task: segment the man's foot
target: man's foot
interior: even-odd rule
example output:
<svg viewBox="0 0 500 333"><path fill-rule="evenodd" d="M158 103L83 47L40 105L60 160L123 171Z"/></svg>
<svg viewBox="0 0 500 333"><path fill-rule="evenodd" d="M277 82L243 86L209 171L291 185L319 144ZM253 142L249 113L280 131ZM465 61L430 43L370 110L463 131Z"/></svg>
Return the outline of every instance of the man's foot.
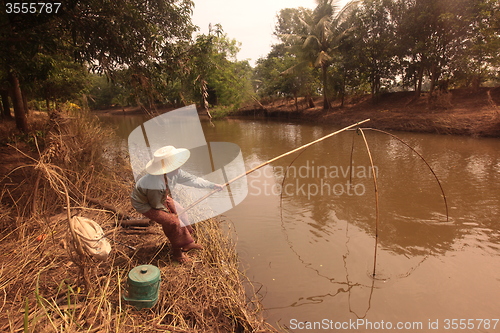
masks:
<svg viewBox="0 0 500 333"><path fill-rule="evenodd" d="M191 243L181 248L183 252L189 252L191 250L202 250L203 248L203 246L194 242Z"/></svg>
<svg viewBox="0 0 500 333"><path fill-rule="evenodd" d="M182 248L177 248L179 249L173 249L173 254L172 252L173 260L176 261L181 264L190 263L191 261L191 259L185 254L183 252Z"/></svg>

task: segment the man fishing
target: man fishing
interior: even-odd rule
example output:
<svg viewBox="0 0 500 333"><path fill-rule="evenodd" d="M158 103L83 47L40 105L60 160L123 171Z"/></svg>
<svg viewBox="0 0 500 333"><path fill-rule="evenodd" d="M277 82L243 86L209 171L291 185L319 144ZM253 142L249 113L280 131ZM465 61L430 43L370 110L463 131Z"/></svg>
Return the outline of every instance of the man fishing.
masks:
<svg viewBox="0 0 500 333"><path fill-rule="evenodd" d="M180 263L185 263L191 261L185 253L194 249L202 249L203 247L195 242L191 235L193 231L185 212L179 217L176 212L184 210L171 196L170 192L179 183L188 186L221 190L224 186L199 178L179 168L189 159L191 153L188 149L166 146L155 151L153 159L148 162L145 167L147 174L138 180L131 194L132 206L140 213L161 225L164 232L172 246L172 258Z"/></svg>

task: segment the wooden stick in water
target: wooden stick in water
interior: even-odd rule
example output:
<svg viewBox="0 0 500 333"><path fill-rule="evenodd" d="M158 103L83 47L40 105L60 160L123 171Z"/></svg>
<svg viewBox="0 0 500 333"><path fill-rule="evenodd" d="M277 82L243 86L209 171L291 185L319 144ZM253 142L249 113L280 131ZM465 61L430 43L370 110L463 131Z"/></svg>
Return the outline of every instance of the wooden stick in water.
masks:
<svg viewBox="0 0 500 333"><path fill-rule="evenodd" d="M364 141L370 161L372 169L372 173L373 177L375 194L375 208L376 212L375 231L375 238L374 257L374 261L373 268L372 277L373 279L376 275L377 253L378 244L379 224L379 203L378 188L376 174L371 152L368 145L366 138L362 129L359 129Z"/></svg>
<svg viewBox="0 0 500 333"><path fill-rule="evenodd" d="M284 157L292 154L300 150L322 141L335 135L354 127L364 123L370 121L370 119L366 119L341 129L329 134L309 143L287 152L283 154L273 158L257 166L234 178L223 184L223 188L227 186L233 182L273 162ZM179 216L181 215L199 203L220 190L217 189L210 192L197 200L188 206L182 211L177 214Z"/></svg>

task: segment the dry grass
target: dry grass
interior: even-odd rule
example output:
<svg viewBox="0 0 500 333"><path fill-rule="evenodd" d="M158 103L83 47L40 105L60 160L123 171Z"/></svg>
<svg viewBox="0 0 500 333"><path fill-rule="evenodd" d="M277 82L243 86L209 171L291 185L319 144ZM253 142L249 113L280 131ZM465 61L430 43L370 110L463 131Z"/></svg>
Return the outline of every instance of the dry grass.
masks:
<svg viewBox="0 0 500 333"><path fill-rule="evenodd" d="M75 113L63 112L52 117L50 133L33 141L33 151L25 157L31 164L16 167L5 177L0 178L0 332L240 332L271 332L276 331L261 319L258 298L248 299L244 284L251 286L238 269L238 260L232 239L230 224L212 219L195 224L197 241L205 246L205 250L192 255L193 263L178 265L171 261L169 245L158 226L154 225L138 230L116 227L117 215L91 204L86 199L93 197L111 203L122 211L132 214L128 197L132 184L131 173L121 152L110 149L103 155L103 141L112 147L110 132L101 128L95 119ZM88 217L98 222L113 241L113 250L107 261L99 262L87 256L78 256L72 251L67 239L68 223L66 208L68 198L71 208L70 213ZM135 266L148 263L160 267L162 280L158 304L152 309L136 310L122 299L128 272ZM122 243L135 246L136 251L125 247Z"/></svg>

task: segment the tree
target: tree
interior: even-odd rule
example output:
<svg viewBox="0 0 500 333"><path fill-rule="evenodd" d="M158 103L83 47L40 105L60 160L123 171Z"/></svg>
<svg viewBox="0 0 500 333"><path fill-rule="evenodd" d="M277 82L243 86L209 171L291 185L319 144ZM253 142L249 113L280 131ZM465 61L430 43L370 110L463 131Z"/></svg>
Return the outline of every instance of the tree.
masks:
<svg viewBox="0 0 500 333"><path fill-rule="evenodd" d="M460 39L455 42L455 51L450 58L450 71L455 80L466 86L470 86L473 90L477 90L482 83L489 78L495 78L495 68L500 67L500 5L498 1L488 0L477 1L469 4L465 13L462 19L468 22Z"/></svg>
<svg viewBox="0 0 500 333"><path fill-rule="evenodd" d="M30 90L32 93L32 97L40 98L46 101L47 110L50 110L50 101L55 105L66 102L65 101L77 98L88 86L90 80L86 68L74 62L68 56L60 55L51 57L43 54L38 54L32 63L36 65L32 70L27 72L23 78L25 82L24 87L24 91Z"/></svg>
<svg viewBox="0 0 500 333"><path fill-rule="evenodd" d="M306 96L309 107L314 107L311 97L318 88L317 76L313 68L303 61L298 60L295 55L287 51L284 44L273 45L273 48L266 58L259 59L254 70L254 75L255 89L258 95L262 97L269 96L279 96L283 97L294 96L296 109L298 111L298 96Z"/></svg>
<svg viewBox="0 0 500 333"><path fill-rule="evenodd" d="M190 39L195 27L191 24L191 17L193 2L189 0L134 0L124 1L90 0L83 1L71 0L67 4L61 25L69 39L70 46L75 58L78 62L92 64L93 70L100 72L110 72L134 64L140 66L149 64L153 61L161 58L170 49L170 44Z"/></svg>
<svg viewBox="0 0 500 333"><path fill-rule="evenodd" d="M237 41L230 38L224 33L221 24L216 24L213 28L210 26L209 33L198 35L195 42L185 54L187 58L182 66L186 69L185 84L186 90L190 91L191 95L195 100L199 100L202 107L208 109L209 105L238 106L245 97L244 94L250 94L251 87L248 84L251 73L251 69L247 61L236 61L236 55L239 50Z"/></svg>
<svg viewBox="0 0 500 333"><path fill-rule="evenodd" d="M268 55L266 59L261 61L255 71L255 79L262 84L259 85L260 94L265 93L270 96L274 95L283 96L294 96L296 108L298 111L298 96L301 95L306 97L307 104L310 108L315 106L312 97L321 87L317 79L317 75L309 60L305 60L300 57L303 40L301 38L308 35L309 26L306 22L307 18L312 17L312 10L307 8L300 7L298 8L286 8L281 10L277 16L277 23L273 34L282 42L280 44L274 45L272 50Z"/></svg>
<svg viewBox="0 0 500 333"><path fill-rule="evenodd" d="M359 72L367 74L371 90L371 94L373 98L378 95L382 84L382 80L392 80L392 68L394 65L395 46L396 44L394 26L392 22L392 0L364 0L354 13L352 35L350 43L355 46L349 50L349 54L355 53L357 57Z"/></svg>
<svg viewBox="0 0 500 333"><path fill-rule="evenodd" d="M125 88L124 84L120 84L121 78L121 73L115 73L115 77L119 75L120 79L116 79L112 83L107 77L96 74L89 74L90 85L86 93L88 97L88 105L93 109L103 109L110 108L115 102L114 98L118 97L121 106L123 107L134 101L133 99L131 90Z"/></svg>
<svg viewBox="0 0 500 333"><path fill-rule="evenodd" d="M10 90L17 128L23 131L28 131L26 115L27 111L24 105L20 81L26 72L26 68L31 65L36 54L42 49L49 49L52 45L51 41L55 40L59 37L54 32L54 22L58 16L56 15L47 15L36 13L28 15L21 13L8 12L4 7L5 12L0 17L0 65L5 72L9 90Z"/></svg>
<svg viewBox="0 0 500 333"><path fill-rule="evenodd" d="M328 97L327 80L327 71L332 59L331 54L333 52L335 36L332 29L333 16L336 9L333 4L333 0L317 0L318 5L315 9L308 23L308 33L302 45L302 56L311 61L315 67L319 67L321 69L322 77L322 89L324 109L329 109L330 105Z"/></svg>
<svg viewBox="0 0 500 333"><path fill-rule="evenodd" d="M321 72L323 103L324 109L330 109L330 103L328 97L328 69L334 59L333 55L336 51L341 40L347 31L340 29L348 13L356 3L352 1L348 4L340 11L336 0L317 0L317 6L311 14L304 17L301 21L307 34L296 35L296 40L300 41L300 44L296 44L294 48L296 55L305 61L311 63L315 68L320 68ZM301 28L296 30L300 32Z"/></svg>
<svg viewBox="0 0 500 333"><path fill-rule="evenodd" d="M10 111L9 94L8 90L4 89L2 89L0 90L0 94L2 101L2 108L1 117L5 119L12 119L12 116Z"/></svg>
<svg viewBox="0 0 500 333"><path fill-rule="evenodd" d="M399 0L399 13L396 21L397 27L397 33L400 38L398 44L405 48L408 52L400 54L400 59L407 63L407 76L414 78L416 97L420 95L425 74L430 78L430 90L431 94L440 78L445 74L450 75L450 64L452 59L457 56L461 56L460 46L464 40L470 23L470 17L469 13L472 8L473 4L484 0L416 0L410 1Z"/></svg>
<svg viewBox="0 0 500 333"><path fill-rule="evenodd" d="M8 81L11 86L12 92L12 98L15 117L16 125L19 130L26 132L28 129L26 114L26 110L23 103L23 99L17 75L13 71L9 71L8 76Z"/></svg>
<svg viewBox="0 0 500 333"><path fill-rule="evenodd" d="M304 36L308 34L308 24L305 22L306 18L311 17L312 13L312 10L307 8L301 7L296 8L287 8L281 9L277 16L277 23L274 30L273 35L281 41L280 45L288 47L295 45L297 43L296 38L298 36Z"/></svg>
<svg viewBox="0 0 500 333"><path fill-rule="evenodd" d="M281 41L267 57L258 62L256 74L260 81L257 87L260 94L293 94L303 74L299 74L304 62L318 69L322 83L321 87L325 108L329 107L328 97L339 91L342 100L348 89L371 93L375 98L382 89L401 87L405 89L413 88L416 97L420 96L422 90L428 88L430 99L437 87L444 89L449 86L467 86L476 89L487 80L493 80L499 76L500 60L500 3L496 0L365 0L351 4L338 11L333 0L319 0L315 10L311 11L300 8L288 8L281 11L278 17L275 34ZM281 72L292 75L280 77L277 72L285 62L291 64L289 70Z"/></svg>
<svg viewBox="0 0 500 333"><path fill-rule="evenodd" d="M70 0L62 4L58 13L38 13L27 15L13 12L3 16L0 25L0 63L9 74L9 80L14 90L13 101L16 117L19 121L18 126L21 130L26 130L25 110L17 100L21 95L22 78L26 75L26 65L38 54L52 56L64 54L72 56L74 61L90 66L96 72L109 74L116 70L131 66L142 67L152 66L154 62L169 52L171 44L184 40L189 40L194 29L190 18L193 2L188 0L139 0L119 1L97 0Z"/></svg>

